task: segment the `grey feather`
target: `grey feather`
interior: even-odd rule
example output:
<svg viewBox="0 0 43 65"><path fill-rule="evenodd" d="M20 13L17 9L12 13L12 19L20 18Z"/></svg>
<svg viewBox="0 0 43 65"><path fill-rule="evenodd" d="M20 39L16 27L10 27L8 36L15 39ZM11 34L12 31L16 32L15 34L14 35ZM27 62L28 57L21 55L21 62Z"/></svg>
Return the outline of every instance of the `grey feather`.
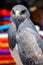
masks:
<svg viewBox="0 0 43 65"><path fill-rule="evenodd" d="M43 43L41 39L35 31L29 28L23 28L25 29L21 29L19 33L18 32L19 38L17 41L18 41L18 46L19 52L21 59L24 64L25 65L42 65L43 63L43 53L42 49L43 51L43 46L42 48L43 44ZM27 61L28 58L28 63ZM39 41L38 42L38 40L39 40ZM30 59L30 60L29 61L29 59ZM31 64L31 62L32 62L32 63ZM41 45L41 44L42 44L42 45Z"/></svg>
<svg viewBox="0 0 43 65"><path fill-rule="evenodd" d="M25 6L21 5L17 5L13 7L11 11L11 15L10 20L12 22L10 27L9 30L8 35L9 45L13 53L13 51L15 47L17 42L19 54L22 61L23 65L43 65L43 41L40 37L34 25L30 19L30 14L28 10ZM21 14L21 12L22 12L22 13Z"/></svg>
<svg viewBox="0 0 43 65"><path fill-rule="evenodd" d="M14 23L12 22L10 25L10 27L8 31L8 38L9 46L13 51L14 46L15 48L16 42L16 27Z"/></svg>

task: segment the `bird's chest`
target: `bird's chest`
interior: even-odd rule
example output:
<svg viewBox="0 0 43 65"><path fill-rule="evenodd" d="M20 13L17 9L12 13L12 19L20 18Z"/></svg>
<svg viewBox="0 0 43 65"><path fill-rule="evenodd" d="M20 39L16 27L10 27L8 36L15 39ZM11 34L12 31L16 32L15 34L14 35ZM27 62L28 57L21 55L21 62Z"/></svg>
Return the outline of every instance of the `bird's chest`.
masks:
<svg viewBox="0 0 43 65"><path fill-rule="evenodd" d="M27 57L28 56L26 52L25 51L26 46L24 49L24 46L20 44L18 44L18 49L20 57L24 65L35 65L31 58ZM28 48L28 50L29 50L29 49Z"/></svg>
<svg viewBox="0 0 43 65"><path fill-rule="evenodd" d="M20 57L23 63L24 65L26 61L25 51L24 53L23 44L22 46L19 42L18 47L18 49Z"/></svg>

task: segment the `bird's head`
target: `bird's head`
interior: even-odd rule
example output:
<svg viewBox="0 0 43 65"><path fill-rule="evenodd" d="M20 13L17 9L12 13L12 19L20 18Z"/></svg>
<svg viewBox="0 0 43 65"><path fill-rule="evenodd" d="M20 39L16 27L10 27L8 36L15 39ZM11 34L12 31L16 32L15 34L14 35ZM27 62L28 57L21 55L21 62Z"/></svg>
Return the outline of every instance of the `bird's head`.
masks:
<svg viewBox="0 0 43 65"><path fill-rule="evenodd" d="M28 10L25 6L21 5L17 5L13 7L11 11L11 15L10 20L11 22L14 21L12 22L17 21L24 21L25 19L30 17L30 14Z"/></svg>

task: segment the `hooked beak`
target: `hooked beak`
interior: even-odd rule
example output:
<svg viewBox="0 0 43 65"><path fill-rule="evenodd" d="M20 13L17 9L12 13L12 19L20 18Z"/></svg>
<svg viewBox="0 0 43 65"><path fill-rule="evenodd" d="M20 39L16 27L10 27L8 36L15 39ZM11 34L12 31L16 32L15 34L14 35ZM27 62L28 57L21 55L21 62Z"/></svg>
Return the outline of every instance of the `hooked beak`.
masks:
<svg viewBox="0 0 43 65"><path fill-rule="evenodd" d="M20 17L20 11L18 9L15 14L15 17L19 19Z"/></svg>
<svg viewBox="0 0 43 65"><path fill-rule="evenodd" d="M20 15L20 11L18 9L15 13L15 20L18 20L16 21L20 20L19 21L22 20L23 17Z"/></svg>

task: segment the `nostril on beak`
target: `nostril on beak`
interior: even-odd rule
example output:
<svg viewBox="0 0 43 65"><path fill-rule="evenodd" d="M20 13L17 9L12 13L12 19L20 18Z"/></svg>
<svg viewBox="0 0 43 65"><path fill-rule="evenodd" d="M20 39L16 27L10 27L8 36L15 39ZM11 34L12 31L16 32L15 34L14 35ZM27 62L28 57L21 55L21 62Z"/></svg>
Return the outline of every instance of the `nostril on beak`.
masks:
<svg viewBox="0 0 43 65"><path fill-rule="evenodd" d="M16 15L16 18L19 19L20 19L20 15Z"/></svg>

